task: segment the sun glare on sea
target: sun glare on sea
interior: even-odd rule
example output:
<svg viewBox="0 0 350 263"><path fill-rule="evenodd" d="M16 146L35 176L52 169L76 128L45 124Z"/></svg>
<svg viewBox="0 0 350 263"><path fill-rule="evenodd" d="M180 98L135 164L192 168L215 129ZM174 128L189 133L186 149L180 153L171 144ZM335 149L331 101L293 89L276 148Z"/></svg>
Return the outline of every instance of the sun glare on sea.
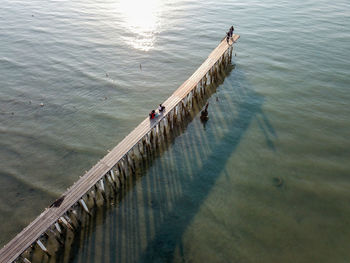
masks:
<svg viewBox="0 0 350 263"><path fill-rule="evenodd" d="M160 22L161 0L120 0L118 5L118 9L123 19L124 25L130 33L125 38L128 44L132 45L135 48L140 50L147 51L153 48L156 38L156 34L159 33L160 27Z"/></svg>

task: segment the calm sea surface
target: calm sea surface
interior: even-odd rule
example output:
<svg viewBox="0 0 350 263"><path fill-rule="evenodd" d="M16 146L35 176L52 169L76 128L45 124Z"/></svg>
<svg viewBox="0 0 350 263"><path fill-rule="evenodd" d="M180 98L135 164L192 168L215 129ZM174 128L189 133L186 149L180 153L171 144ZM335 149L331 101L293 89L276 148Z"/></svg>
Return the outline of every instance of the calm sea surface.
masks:
<svg viewBox="0 0 350 263"><path fill-rule="evenodd" d="M90 0L81 1L3 0L0 10L0 245L4 245L38 215L133 129L159 103L163 101L194 72L216 46L232 23L241 38L235 48L234 67L210 99L208 122L204 128L197 116L160 157L156 158L131 185L119 203L97 215L96 221L76 247L71 262L350 262L350 31L350 5L348 0L244 1L230 1Z"/></svg>

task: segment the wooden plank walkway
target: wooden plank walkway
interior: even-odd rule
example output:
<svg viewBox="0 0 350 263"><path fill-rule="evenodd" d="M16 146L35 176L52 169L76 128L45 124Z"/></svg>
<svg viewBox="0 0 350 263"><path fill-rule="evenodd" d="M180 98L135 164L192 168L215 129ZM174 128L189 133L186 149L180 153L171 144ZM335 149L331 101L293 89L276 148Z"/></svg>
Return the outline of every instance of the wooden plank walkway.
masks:
<svg viewBox="0 0 350 263"><path fill-rule="evenodd" d="M230 46L227 43L225 38L208 57L202 65L194 72L192 76L188 79L162 104L165 106L166 111L156 119L150 121L148 117L143 121L113 149L102 159L64 193L65 197L61 205L56 208L54 207L48 208L6 245L0 251L0 263L8 263L12 262L19 256L47 230L52 225L66 212L92 187L108 172L110 171L115 164L129 152L131 148L135 145L175 107L179 103L190 93L221 57ZM238 40L239 35L233 35L233 41L229 41L231 45Z"/></svg>

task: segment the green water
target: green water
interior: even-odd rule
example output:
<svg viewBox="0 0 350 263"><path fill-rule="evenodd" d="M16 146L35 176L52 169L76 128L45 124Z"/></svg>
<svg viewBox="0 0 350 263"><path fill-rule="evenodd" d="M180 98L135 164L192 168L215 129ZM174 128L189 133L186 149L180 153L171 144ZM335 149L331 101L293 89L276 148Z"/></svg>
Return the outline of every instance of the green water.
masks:
<svg viewBox="0 0 350 263"><path fill-rule="evenodd" d="M0 241L4 244L24 227L139 123L153 107L164 100L195 71L217 44L232 23L241 37L235 49L234 68L210 99L209 120L204 129L197 116L161 156L152 161L124 192L119 203L96 214L95 224L82 232L83 238L76 244L70 262L346 262L350 261L349 242L349 201L350 141L349 74L350 6L346 1L328 2L324 1L262 2L257 1L237 2L152 1L139 12L137 1L130 11L124 1L47 2L39 1L7 1L1 9L0 84ZM144 24L136 19L146 14L150 16Z"/></svg>

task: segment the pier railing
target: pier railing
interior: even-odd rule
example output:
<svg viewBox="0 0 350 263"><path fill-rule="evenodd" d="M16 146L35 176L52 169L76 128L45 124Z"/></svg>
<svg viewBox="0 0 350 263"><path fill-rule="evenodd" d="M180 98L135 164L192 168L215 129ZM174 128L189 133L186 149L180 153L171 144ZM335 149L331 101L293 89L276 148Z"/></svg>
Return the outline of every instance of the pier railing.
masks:
<svg viewBox="0 0 350 263"><path fill-rule="evenodd" d="M87 172L48 208L6 245L0 251L0 263L21 262L31 262L32 258L30 255L39 250L50 258L56 251L51 251L49 243L55 242L60 245L64 245L65 240L64 235L65 231L73 231L78 228L81 217L85 214L91 215L98 200L106 200L110 191L117 192L128 177L134 174L137 165L137 161L147 158L153 150L159 146L171 132L173 128L187 116L193 107L194 99L204 97L207 87L218 80L218 76L231 62L233 45L238 39L240 35L234 35L228 44L225 38L212 52L201 66L163 103L165 110L154 119L147 118L142 122L100 161Z"/></svg>

